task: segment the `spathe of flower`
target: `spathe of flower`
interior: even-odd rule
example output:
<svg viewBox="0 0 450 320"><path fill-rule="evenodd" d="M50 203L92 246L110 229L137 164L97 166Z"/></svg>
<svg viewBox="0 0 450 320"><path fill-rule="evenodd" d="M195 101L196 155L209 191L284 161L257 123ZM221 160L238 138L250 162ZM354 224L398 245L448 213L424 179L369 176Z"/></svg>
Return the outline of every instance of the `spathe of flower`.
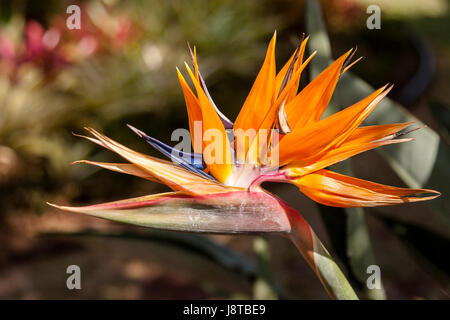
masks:
<svg viewBox="0 0 450 320"><path fill-rule="evenodd" d="M314 271L331 297L341 299L357 299L356 295L343 274L305 219L285 202L262 188L261 183L265 181L287 182L298 186L299 190L315 201L326 205L340 207L360 207L389 205L428 200L438 197L440 193L434 190L397 188L354 178L330 171L327 167L355 155L381 146L409 141L410 137L398 139L412 123L404 123L359 127L364 120L390 90L386 85L353 105L324 119L321 118L341 74L348 69L350 51L342 55L298 93L300 75L313 56L303 62L303 54L308 38L304 39L278 74L275 65L275 34L270 42L264 63L234 124L218 111L198 70L196 51L192 52L194 72L186 65L194 90L188 84L178 69L177 73L185 99L189 118L189 127L193 140L206 135L212 130L219 134L214 141L203 139L199 144L193 142L194 152L186 156L135 128L131 129L154 147L172 158L173 162L163 160L134 151L92 129L86 129L94 136L85 138L122 156L129 163L104 163L87 161L83 162L165 184L171 188L172 192L82 207L53 206L62 209L120 222L167 230L206 233L237 234L279 234L290 238ZM239 141L239 134L249 129L255 130L256 134ZM277 140L273 134L265 135L259 133L266 129L281 133ZM225 130L231 126L236 141L231 140ZM211 146L216 147L216 160L210 155ZM205 166L200 166L193 160L200 156ZM196 122L201 122L199 130L194 130ZM278 155L278 164L273 161L273 155ZM247 159L257 160L248 164Z"/></svg>

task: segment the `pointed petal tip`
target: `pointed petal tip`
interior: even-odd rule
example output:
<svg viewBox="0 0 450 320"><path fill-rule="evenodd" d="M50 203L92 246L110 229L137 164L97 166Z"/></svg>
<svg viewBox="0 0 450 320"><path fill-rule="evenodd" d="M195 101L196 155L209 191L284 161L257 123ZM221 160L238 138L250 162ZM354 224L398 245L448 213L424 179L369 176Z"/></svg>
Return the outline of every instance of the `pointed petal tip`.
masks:
<svg viewBox="0 0 450 320"><path fill-rule="evenodd" d="M54 208L64 211L68 212L81 213L76 209L86 208L84 207L77 207L63 206L55 204L48 202L46 202L46 204Z"/></svg>
<svg viewBox="0 0 450 320"><path fill-rule="evenodd" d="M99 135L99 132L96 130L90 127L84 127L84 129L90 133L95 136Z"/></svg>
<svg viewBox="0 0 450 320"><path fill-rule="evenodd" d="M414 195L425 194L423 193L429 193L433 195L425 196L418 196L416 197L413 195L412 195L401 197L408 200L407 202L416 202L432 200L438 198L440 195L441 197L441 192L435 190L429 189L422 189L421 191Z"/></svg>
<svg viewBox="0 0 450 320"><path fill-rule="evenodd" d="M417 131L426 127L428 127L425 125L421 125L421 126L414 128L412 128L408 130L400 131L396 133L395 137L397 137L409 134L410 133ZM413 123L415 122L411 122L411 124ZM414 140L416 139L410 138Z"/></svg>
<svg viewBox="0 0 450 320"><path fill-rule="evenodd" d="M435 195L433 199L438 197L442 195L442 193L438 191L434 190L430 190L432 194L433 192Z"/></svg>
<svg viewBox="0 0 450 320"><path fill-rule="evenodd" d="M341 56L343 56L347 57L349 55L353 52L354 48L352 48L346 52Z"/></svg>
<svg viewBox="0 0 450 320"><path fill-rule="evenodd" d="M428 189L424 189L428 192L436 194L435 195L435 197L441 196L442 193L436 190Z"/></svg>
<svg viewBox="0 0 450 320"><path fill-rule="evenodd" d="M95 166L96 162L88 160L81 159L83 160L77 160L72 162L71 165L78 164L94 164Z"/></svg>
<svg viewBox="0 0 450 320"><path fill-rule="evenodd" d="M364 56L361 56L355 60L350 66L351 66L355 64L364 58Z"/></svg>
<svg viewBox="0 0 450 320"><path fill-rule="evenodd" d="M80 134L73 132L72 131L72 135L76 137L87 139L89 140L90 137Z"/></svg>
<svg viewBox="0 0 450 320"><path fill-rule="evenodd" d="M87 140L93 139L93 138L80 134L73 132L72 133L73 135L80 138L89 139Z"/></svg>
<svg viewBox="0 0 450 320"><path fill-rule="evenodd" d="M394 84L387 83L383 88L383 91L387 93L386 94L390 92L394 86Z"/></svg>
<svg viewBox="0 0 450 320"><path fill-rule="evenodd" d="M196 55L196 47L195 43L192 47L189 41L187 41L187 45L192 58L194 58ZM193 51L192 49L193 47Z"/></svg>
<svg viewBox="0 0 450 320"><path fill-rule="evenodd" d="M393 88L395 86L392 84L384 90L383 91L380 95L382 95L383 98L387 96Z"/></svg>
<svg viewBox="0 0 450 320"><path fill-rule="evenodd" d="M128 129L129 128L141 138L145 136L147 135L143 132L144 131L138 129L134 127L129 124L127 124Z"/></svg>
<svg viewBox="0 0 450 320"><path fill-rule="evenodd" d="M374 92L379 91L379 94L377 95L382 95L380 94L386 95L392 90L393 86L393 84L390 84L389 82L387 83L383 86L376 90L376 91Z"/></svg>
<svg viewBox="0 0 450 320"><path fill-rule="evenodd" d="M60 206L49 202L46 202L46 204L52 207L59 209L64 210L63 208L65 208L64 206Z"/></svg>
<svg viewBox="0 0 450 320"><path fill-rule="evenodd" d="M192 62L194 65L195 67L196 61L196 49L194 45L194 51L193 51L189 42L190 41L187 41L187 45L188 47L189 53L191 57Z"/></svg>
<svg viewBox="0 0 450 320"><path fill-rule="evenodd" d="M192 70L189 66L187 62L185 61L184 60L184 64L192 80L192 78L195 78L195 76ZM200 87L200 84L199 85Z"/></svg>
<svg viewBox="0 0 450 320"><path fill-rule="evenodd" d="M342 71L342 74L346 72L351 68L357 63L361 60L362 60L363 57L361 56L351 63L348 64L348 66L345 66ZM350 57L349 60L351 59Z"/></svg>
<svg viewBox="0 0 450 320"><path fill-rule="evenodd" d="M74 132L72 132L73 135L77 137L85 138L89 138L90 137ZM84 127L84 129L88 131L89 132L90 132L89 129L90 128Z"/></svg>

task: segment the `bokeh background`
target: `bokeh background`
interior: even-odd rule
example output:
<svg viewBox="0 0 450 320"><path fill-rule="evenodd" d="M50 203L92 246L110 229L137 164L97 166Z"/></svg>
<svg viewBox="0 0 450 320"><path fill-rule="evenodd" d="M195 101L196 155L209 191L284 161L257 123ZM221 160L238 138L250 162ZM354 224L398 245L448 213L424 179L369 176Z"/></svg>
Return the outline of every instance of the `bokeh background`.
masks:
<svg viewBox="0 0 450 320"><path fill-rule="evenodd" d="M118 157L75 136L71 132L83 133L83 127L90 126L134 149L157 155L125 126L128 122L169 144L173 129L187 127L187 115L174 68L189 60L187 41L196 46L201 70L216 103L231 119L235 118L261 66L270 36L277 30L277 66L289 58L302 32L309 34L305 1L234 0L144 1L80 1L82 30L67 30L66 9L73 1L2 1L0 5L0 299L191 299L240 298L327 299L324 289L290 241L279 237L227 236L201 236L154 231L61 212L46 205L46 201L62 204L91 204L165 191L166 187L132 177L81 165L69 165L73 160L86 159L114 162ZM358 54L365 58L351 69L354 74L376 88L388 82L396 84L389 97L403 106L438 136L447 156L440 163L440 183L427 185L443 192L438 210L422 203L364 211L365 234L370 236L370 259L380 266L384 290L377 298L400 299L449 299L449 208L442 186L448 186L449 172L448 154L450 118L450 0L413 0L320 0L334 58L357 45ZM348 213L318 207L292 186L267 184L267 188L284 198L304 215L347 274L362 298L374 298L366 289L350 246ZM355 176L387 184L406 186L400 175L374 150L351 159L352 170ZM82 269L82 290L68 290L66 268L74 263ZM368 30L366 7L376 3L381 9L381 30ZM385 123L397 121L386 115ZM309 79L307 74L302 79L303 86Z"/></svg>

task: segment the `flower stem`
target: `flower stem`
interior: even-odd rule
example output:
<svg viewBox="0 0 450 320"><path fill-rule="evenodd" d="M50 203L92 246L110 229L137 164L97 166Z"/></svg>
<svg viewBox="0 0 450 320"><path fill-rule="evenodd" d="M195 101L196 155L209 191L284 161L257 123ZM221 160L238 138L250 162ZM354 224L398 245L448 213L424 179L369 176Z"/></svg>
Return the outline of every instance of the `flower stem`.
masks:
<svg viewBox="0 0 450 320"><path fill-rule="evenodd" d="M276 286L273 280L270 268L270 254L268 245L266 240L262 237L256 237L254 240L254 250L257 256L259 270L258 271L258 276L254 284L254 299L261 300L274 300L279 299Z"/></svg>
<svg viewBox="0 0 450 320"><path fill-rule="evenodd" d="M289 214L289 218L292 229L288 236L306 260L316 274L331 298L341 300L356 300L359 299L343 273L337 264L332 258L320 240L316 235L306 220L297 212L290 207Z"/></svg>

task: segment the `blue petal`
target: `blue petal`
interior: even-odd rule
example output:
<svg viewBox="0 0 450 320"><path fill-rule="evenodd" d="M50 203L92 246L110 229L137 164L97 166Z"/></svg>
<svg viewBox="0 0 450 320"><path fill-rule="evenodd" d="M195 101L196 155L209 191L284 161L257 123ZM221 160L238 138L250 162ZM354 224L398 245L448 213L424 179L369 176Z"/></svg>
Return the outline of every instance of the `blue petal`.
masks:
<svg viewBox="0 0 450 320"><path fill-rule="evenodd" d="M208 174L203 171L204 167L202 159L202 155L198 153L187 153L174 148L169 146L158 140L148 135L142 131L130 125L127 125L130 129L134 131L138 136L146 140L149 144L169 158L174 162L178 164L184 168L190 171L201 175L205 177L210 179L215 180L212 176Z"/></svg>

